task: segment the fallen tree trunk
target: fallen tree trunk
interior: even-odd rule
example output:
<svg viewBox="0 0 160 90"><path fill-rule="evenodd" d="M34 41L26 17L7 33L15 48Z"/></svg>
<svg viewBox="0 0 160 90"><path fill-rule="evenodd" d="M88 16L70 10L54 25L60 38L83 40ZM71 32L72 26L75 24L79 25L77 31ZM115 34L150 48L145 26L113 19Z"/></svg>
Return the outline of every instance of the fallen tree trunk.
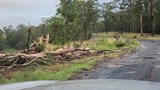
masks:
<svg viewBox="0 0 160 90"><path fill-rule="evenodd" d="M31 63L41 59L42 58L46 57L48 55L54 56L52 57L58 60L68 60L66 59L70 60L76 58L80 58L86 56L98 55L102 53L107 51L111 52L113 50L91 50L88 48L81 48L69 47L67 48L62 48L52 52L46 51L40 53L34 54L26 54L22 53L15 55L11 55L1 54L0 52L0 66L14 66L21 65L23 66L31 64Z"/></svg>
<svg viewBox="0 0 160 90"><path fill-rule="evenodd" d="M28 58L28 59L31 58L42 58L46 56L46 53L44 52L40 52L42 53L34 54L20 54L21 57Z"/></svg>
<svg viewBox="0 0 160 90"><path fill-rule="evenodd" d="M36 54L29 54L31 55L27 54L22 54L11 56L9 56L0 60L0 66L9 66L13 64L22 64L27 63L36 58L42 58L46 56L46 53L44 52Z"/></svg>
<svg viewBox="0 0 160 90"><path fill-rule="evenodd" d="M8 55L0 53L0 59L2 59L6 57Z"/></svg>
<svg viewBox="0 0 160 90"><path fill-rule="evenodd" d="M20 57L16 56L10 56L12 57L7 57L0 60L0 66L8 66L12 64L13 62L14 64L14 60L15 61Z"/></svg>
<svg viewBox="0 0 160 90"><path fill-rule="evenodd" d="M54 56L63 54L67 53L71 52L70 53L75 51L77 49L75 47L72 47L68 48L63 48L65 49L62 48L52 52L47 53L50 54Z"/></svg>

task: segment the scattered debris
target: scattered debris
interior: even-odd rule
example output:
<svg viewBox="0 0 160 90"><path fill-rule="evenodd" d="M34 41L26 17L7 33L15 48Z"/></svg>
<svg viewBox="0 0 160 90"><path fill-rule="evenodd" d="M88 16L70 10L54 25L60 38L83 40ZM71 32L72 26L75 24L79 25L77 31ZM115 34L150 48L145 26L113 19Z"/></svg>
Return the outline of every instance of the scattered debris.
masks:
<svg viewBox="0 0 160 90"><path fill-rule="evenodd" d="M36 40L32 34L31 29L32 28L29 28L28 33L27 49L23 50L23 52L21 52L14 54L7 54L4 52L0 52L0 68L12 68L20 66L25 66L30 65L35 62L35 63L39 64L36 62L42 62L48 65L50 65L51 64L47 62L42 59L48 56L50 56L54 59L52 60L70 60L82 58L88 56L93 56L98 55L104 53L102 52L111 51L109 50L92 50L89 48L84 48L73 46L68 47L64 47L54 51L52 50L51 49L49 43L49 34L45 36L43 34ZM30 36L33 39L31 40L30 41ZM34 42L32 43L30 45L30 42Z"/></svg>

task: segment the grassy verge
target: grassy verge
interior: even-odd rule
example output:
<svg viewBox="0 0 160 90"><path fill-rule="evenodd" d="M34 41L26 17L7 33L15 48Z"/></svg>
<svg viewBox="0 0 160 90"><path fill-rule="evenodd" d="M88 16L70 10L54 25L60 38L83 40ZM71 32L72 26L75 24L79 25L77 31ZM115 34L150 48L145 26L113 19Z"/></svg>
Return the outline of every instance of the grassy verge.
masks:
<svg viewBox="0 0 160 90"><path fill-rule="evenodd" d="M150 36L152 35L148 33L144 33L142 37L140 33L124 33L124 35L122 36L129 38L134 38L138 40L160 40L160 35L158 34L153 35L155 36Z"/></svg>
<svg viewBox="0 0 160 90"><path fill-rule="evenodd" d="M6 78L2 77L0 79L0 83L10 83L26 81L43 80L66 80L74 74L74 72L79 71L84 69L88 69L88 71L91 67L92 69L93 64L98 60L102 58L102 56L93 56L95 57L90 57L83 59L76 60L73 62L71 62L63 64L60 65L56 64L52 66L43 66L35 68L34 68L31 66L29 66L26 68L21 69L13 73L12 74L12 75Z"/></svg>
<svg viewBox="0 0 160 90"><path fill-rule="evenodd" d="M135 40L132 40L128 41L127 38L119 39L121 40L117 42L113 37L114 34L112 33L108 35L101 33L103 34L99 34L93 37L94 38L85 42L84 43L83 47L88 47L92 49L99 50L112 50L110 51L98 56L88 57L81 59L70 61L66 61L62 63L56 63L56 62L49 66L37 66L39 65L28 66L24 68L22 68L14 72L10 73L6 76L0 76L0 83L9 83L26 81L41 80L66 80L70 77L76 72L85 69L91 69L94 64L99 60L103 59L104 58L115 58L119 57L125 53L129 52L131 50L139 45L139 42ZM48 61L54 61L53 59L49 58ZM117 44L119 45L121 46L117 46Z"/></svg>

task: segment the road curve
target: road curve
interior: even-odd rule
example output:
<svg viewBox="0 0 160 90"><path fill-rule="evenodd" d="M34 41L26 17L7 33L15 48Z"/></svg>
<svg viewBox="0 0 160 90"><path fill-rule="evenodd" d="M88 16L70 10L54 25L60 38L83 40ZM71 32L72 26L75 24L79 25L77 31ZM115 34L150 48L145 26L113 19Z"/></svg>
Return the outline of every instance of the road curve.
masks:
<svg viewBox="0 0 160 90"><path fill-rule="evenodd" d="M78 72L70 78L71 80L90 79L119 79L136 80L151 81L155 81L159 82L160 80L160 41L140 41L141 43L141 45L135 50L133 52L126 55L119 59L109 60L103 60L98 63L95 67L95 68L89 71L84 71Z"/></svg>
<svg viewBox="0 0 160 90"><path fill-rule="evenodd" d="M25 82L10 84L4 85L0 85L0 90L23 90L23 89L35 87L44 85L53 84L57 82L55 81L27 81L29 82Z"/></svg>

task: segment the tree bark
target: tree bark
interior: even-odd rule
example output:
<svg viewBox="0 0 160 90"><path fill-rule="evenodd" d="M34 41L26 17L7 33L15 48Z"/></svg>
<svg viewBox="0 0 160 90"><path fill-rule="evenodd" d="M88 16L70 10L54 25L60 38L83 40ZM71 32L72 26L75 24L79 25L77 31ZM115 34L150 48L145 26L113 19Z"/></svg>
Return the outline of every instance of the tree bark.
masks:
<svg viewBox="0 0 160 90"><path fill-rule="evenodd" d="M9 66L13 64L23 64L29 62L35 58L42 58L48 55L44 52L40 52L42 53L34 54L29 54L31 55L26 54L22 54L9 56L2 59L0 59L0 66Z"/></svg>
<svg viewBox="0 0 160 90"><path fill-rule="evenodd" d="M140 0L140 7L141 11L140 12L140 26L141 36L143 36L143 5L142 0Z"/></svg>
<svg viewBox="0 0 160 90"><path fill-rule="evenodd" d="M131 1L129 0L129 33L131 33Z"/></svg>
<svg viewBox="0 0 160 90"><path fill-rule="evenodd" d="M141 12L140 19L140 24L141 36L143 36L143 16Z"/></svg>
<svg viewBox="0 0 160 90"><path fill-rule="evenodd" d="M155 5L155 0L151 0L150 3L150 21L151 21L150 25L151 35L153 36L155 32L155 31L154 28L155 30L154 25L155 27L154 22L154 8L155 10L154 6L155 7L154 3Z"/></svg>
<svg viewBox="0 0 160 90"><path fill-rule="evenodd" d="M31 29L31 26L28 30L28 34L27 41L27 51L30 52L29 48L30 48L29 42L30 42Z"/></svg>
<svg viewBox="0 0 160 90"><path fill-rule="evenodd" d="M106 22L105 24L105 31L107 35L108 33L108 27Z"/></svg>

